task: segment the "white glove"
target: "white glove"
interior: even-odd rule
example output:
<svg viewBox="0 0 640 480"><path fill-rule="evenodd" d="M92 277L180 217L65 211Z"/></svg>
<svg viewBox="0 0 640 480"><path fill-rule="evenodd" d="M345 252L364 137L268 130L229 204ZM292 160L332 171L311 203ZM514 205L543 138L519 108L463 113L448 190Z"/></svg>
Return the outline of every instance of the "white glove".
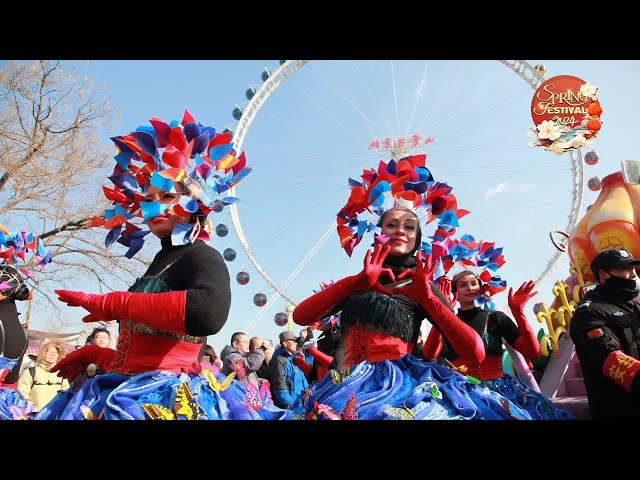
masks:
<svg viewBox="0 0 640 480"><path fill-rule="evenodd" d="M301 350L306 353L309 348L317 348L317 343L316 339L312 339L308 341L307 341L302 345Z"/></svg>

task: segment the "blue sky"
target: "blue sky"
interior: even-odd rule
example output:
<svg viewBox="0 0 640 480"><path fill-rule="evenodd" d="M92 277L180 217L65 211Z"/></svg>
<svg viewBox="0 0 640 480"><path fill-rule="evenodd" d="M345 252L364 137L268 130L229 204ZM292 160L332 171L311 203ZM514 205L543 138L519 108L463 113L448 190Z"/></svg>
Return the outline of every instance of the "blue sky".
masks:
<svg viewBox="0 0 640 480"><path fill-rule="evenodd" d="M502 245L507 262L499 272L512 287L539 274L555 250L548 239L549 230L564 228L570 200L571 175L568 158L528 146L527 130L533 125L529 109L534 90L512 71L496 60L452 61L312 61L291 76L268 99L257 114L243 146L253 172L235 191L242 200L238 208L243 230L255 257L278 285L284 284L315 246L320 247L287 289L287 294L300 302L323 282L359 272L369 239L363 240L350 259L340 248L334 227L324 244L319 243L349 195L347 177L358 178L363 168L374 167L386 154L369 150L370 141L390 136L406 137L416 133L434 138L434 142L413 152L428 154L427 163L436 179L452 185L460 207L472 212L461 220L459 231ZM231 114L235 105L246 106L245 92L250 84L259 89L263 68L277 69L279 60L142 61L128 60L90 61L84 70L98 83L105 83L108 98L122 113L105 137L127 133L153 116L169 121L181 118L186 107L199 122L222 130L226 125L234 131L236 123ZM527 60L531 65L545 63L548 78L563 74L575 75L599 87L603 126L596 142L582 151L597 150L601 160L596 166L585 166L585 180L618 171L622 159L640 159L633 128L640 105L640 61L549 61ZM227 264L232 278L232 307L226 327L208 342L219 352L236 330L275 339L281 330L272 319L286 304L260 276L246 256L234 231L228 210L211 216L215 224L225 223L231 231L226 238L214 237L212 244L219 252L232 247L239 256ZM540 293L531 303L551 300L551 283L568 275L566 260L540 288ZM252 304L252 296L263 291L271 302L261 309ZM241 269L252 275L248 286L239 286L234 278ZM585 189L583 211L598 195ZM506 296L500 294L495 301L506 306ZM80 322L81 312L70 311ZM529 315L536 331L541 327Z"/></svg>

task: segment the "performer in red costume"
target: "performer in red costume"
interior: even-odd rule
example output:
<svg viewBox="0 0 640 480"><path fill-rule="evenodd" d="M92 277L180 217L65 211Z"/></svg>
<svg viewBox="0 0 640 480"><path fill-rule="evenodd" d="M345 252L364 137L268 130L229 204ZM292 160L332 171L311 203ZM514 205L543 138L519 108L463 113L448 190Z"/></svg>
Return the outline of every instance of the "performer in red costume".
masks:
<svg viewBox="0 0 640 480"><path fill-rule="evenodd" d="M477 298L486 295L482 280L471 270L463 270L455 275L450 283L443 277L439 279L444 293L448 298L451 292L454 296L452 303L459 302L458 317L482 336L486 354L484 361L477 363L470 363L462 358L448 341L444 340L436 329L431 330L423 349L425 359L445 359L461 372L481 380L491 389L497 391L528 412L533 419L569 419L573 417L570 413L556 408L551 401L538 392L534 391L512 376L504 374L502 370L503 340L521 353L526 359L536 360L540 355L539 343L524 313L525 304L536 294L534 281L524 282L515 293L511 287L508 296L508 303L516 324L505 313L498 311L487 311L476 305Z"/></svg>
<svg viewBox="0 0 640 480"><path fill-rule="evenodd" d="M126 292L115 292L99 295L63 290L56 290L60 300L74 307L83 307L91 314L82 321L112 320L119 319L119 337L116 351L95 346L88 346L71 353L76 358L66 359L53 368L67 378L74 378L86 362L95 356L95 363L107 371L128 374L160 370L178 373L192 369L206 336L216 334L226 322L231 301L229 273L221 254L201 239L182 245L172 245L172 232L177 225L191 222L188 216L167 212L146 222L152 234L160 238L162 247L144 275ZM174 182L175 193L150 185L144 197L144 202L157 202L161 205L179 205L178 199L187 193L184 182Z"/></svg>
<svg viewBox="0 0 640 480"><path fill-rule="evenodd" d="M1 264L0 269L0 387L15 389L17 385L24 353L28 343L26 334L18 316L16 301L31 299L31 294L24 280L23 276L14 266Z"/></svg>
<svg viewBox="0 0 640 480"><path fill-rule="evenodd" d="M349 256L366 231L379 230L372 249L367 252L361 272L338 281L300 303L293 312L293 320L300 325L308 325L339 312L346 351L346 370L325 377L313 385L304 406L306 418L341 418L379 419L411 417L420 419L527 418L526 414L500 395L478 388L465 377L433 362L426 363L410 355L419 335L422 321L427 318L470 362L481 363L485 355L481 337L453 313L447 300L430 281L438 264L431 261L431 254L423 258L422 251L432 246L422 243L422 230L417 212L419 208L428 209L427 221L439 220L436 232L454 232L460 211L449 186L435 181L425 165L426 155L417 155L388 163L381 161L377 170L364 170L362 183L350 179L351 197L338 215L338 230L342 244ZM372 223L357 216L367 210L379 217Z"/></svg>
<svg viewBox="0 0 640 480"><path fill-rule="evenodd" d="M24 354L28 345L27 336L19 317L16 301L31 300L32 296L24 277L33 277L32 269L26 266L37 266L41 271L51 261L52 251L45 252L43 242L34 233L19 231L11 232L0 224L0 420L23 419L31 415L34 406L22 396L17 389ZM27 253L33 254L27 261Z"/></svg>
<svg viewBox="0 0 640 480"><path fill-rule="evenodd" d="M481 380L489 380L502 377L502 338L527 358L535 361L540 355L539 343L524 313L524 307L528 300L537 294L533 281L524 282L514 294L512 287L509 291L508 304L517 324L501 311L488 312L475 305L475 299L483 293L482 281L473 271L465 270L454 275L450 288L451 293L455 294L460 305L458 317L477 332L484 339L487 356L482 363L470 363L462 358L448 342L443 342L442 337L437 330L431 329L423 350L426 359L433 359L441 355L457 367L464 366L465 373ZM442 282L446 293L446 283Z"/></svg>
<svg viewBox="0 0 640 480"><path fill-rule="evenodd" d="M236 156L228 135L197 123L186 110L182 122L165 123L158 119L151 118L153 128L139 127L136 132L112 139L118 148L117 163L111 179L115 185L114 190L104 189L108 198L114 201L114 210L107 211L105 227L112 229L108 237L129 247L128 257L133 256L142 247L143 237L149 232L159 238L162 247L144 275L126 292L117 291L101 295L56 289L60 300L73 307L82 307L90 313L82 321L119 320L119 336L116 350L94 346L87 346L73 352L51 369L72 380L92 362L108 373L88 380L76 394L58 395L35 419L67 419L100 418L110 419L181 418L235 419L284 418L288 413L275 408L245 401L247 394L246 388L232 377L205 371L201 374L197 356L208 335L216 334L226 322L231 300L229 272L220 253L207 244L209 236L204 226L208 214L215 208L237 200L222 194L247 175L252 169L245 167L244 155ZM149 231L143 231L128 220L141 216ZM91 224L98 225L105 222L95 218Z"/></svg>

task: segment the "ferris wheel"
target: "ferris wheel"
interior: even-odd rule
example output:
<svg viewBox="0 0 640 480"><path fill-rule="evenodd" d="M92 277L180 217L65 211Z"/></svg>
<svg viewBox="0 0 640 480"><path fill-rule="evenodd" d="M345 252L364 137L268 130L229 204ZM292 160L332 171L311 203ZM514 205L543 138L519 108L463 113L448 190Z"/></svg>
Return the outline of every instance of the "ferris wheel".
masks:
<svg viewBox="0 0 640 480"><path fill-rule="evenodd" d="M361 266L362 254L348 260L336 252L335 215L348 197L347 177L358 178L363 168L377 167L377 161L414 153L428 153L427 164L436 179L452 185L460 207L472 212L462 220L460 230L504 247L505 257L526 266L506 277L512 286L533 278L540 291L545 283L566 277L566 271L554 273L563 253L548 240L551 231L571 232L579 219L582 206L584 175L580 149L557 156L528 147L526 133L531 123L528 108L532 94L544 80L541 70L522 60L493 62L488 68L486 62L414 61L322 62L288 59L272 70L265 68L260 87L246 90L247 104L232 111L238 123L233 130L236 151L247 150L250 158L266 157L255 169L252 181L257 182L261 171L269 171L268 187L252 193L242 185L238 197L254 196L241 207L250 219L241 223L238 204L230 206L230 215L240 244L256 270L278 295L293 305L310 294L312 286L341 274L351 262ZM300 282L306 287L296 287L296 279L329 237L335 251L317 262L314 273ZM265 262L284 262L284 257L290 264L278 266L292 273L286 278L273 279ZM276 235L282 235L280 253L260 245ZM382 148L388 138L406 138L405 149ZM269 206L269 202L283 202L287 208ZM251 234L245 232L245 225L251 225Z"/></svg>

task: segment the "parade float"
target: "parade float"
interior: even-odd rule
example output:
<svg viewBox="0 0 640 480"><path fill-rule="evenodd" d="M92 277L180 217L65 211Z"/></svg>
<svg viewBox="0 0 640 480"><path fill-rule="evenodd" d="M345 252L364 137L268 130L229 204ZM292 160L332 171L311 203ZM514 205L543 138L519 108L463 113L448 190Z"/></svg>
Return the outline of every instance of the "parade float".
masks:
<svg viewBox="0 0 640 480"><path fill-rule="evenodd" d="M637 172L638 162L622 161L623 169L601 178L593 177L587 181L588 190L600 192L595 202L587 207L585 213L570 232L554 231L550 233L551 241L561 254L566 252L570 263L569 276L563 280L558 280L552 289L553 301L548 305L540 302L533 307L537 321L545 326L538 333L542 356L532 364L540 391L561 407L572 411L578 419L590 419L585 386L573 343L567 333L573 313L586 292L595 286L595 278L590 268L591 260L601 251L613 248L625 248L635 256L640 255L640 226L637 212L640 205L640 189ZM532 111L538 142L533 144L560 155L592 144L601 126L600 117L603 111L596 94L598 89L576 77L564 75L547 80L536 92L532 101ZM589 166L598 163L598 154L592 150L584 156L584 163ZM505 356L505 369L513 368Z"/></svg>

